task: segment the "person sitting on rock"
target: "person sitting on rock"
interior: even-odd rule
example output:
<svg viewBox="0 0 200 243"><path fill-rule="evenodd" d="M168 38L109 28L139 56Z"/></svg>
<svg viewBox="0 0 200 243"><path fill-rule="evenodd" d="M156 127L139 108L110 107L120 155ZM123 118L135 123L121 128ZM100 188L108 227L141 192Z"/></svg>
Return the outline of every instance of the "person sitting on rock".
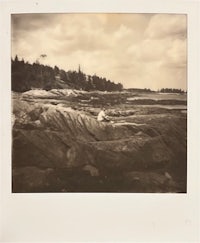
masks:
<svg viewBox="0 0 200 243"><path fill-rule="evenodd" d="M101 122L110 122L110 120L108 116L106 115L105 111L105 107L102 107L102 108L97 117L97 120Z"/></svg>

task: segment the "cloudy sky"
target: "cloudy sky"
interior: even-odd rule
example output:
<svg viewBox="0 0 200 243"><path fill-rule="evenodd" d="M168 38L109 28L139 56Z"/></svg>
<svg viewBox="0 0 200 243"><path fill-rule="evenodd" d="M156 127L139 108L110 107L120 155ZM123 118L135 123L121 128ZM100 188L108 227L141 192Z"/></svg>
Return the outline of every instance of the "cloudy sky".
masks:
<svg viewBox="0 0 200 243"><path fill-rule="evenodd" d="M16 14L12 16L12 58L16 55L32 63L42 54L48 55L41 63L54 67L55 65L65 70L78 70L79 63L84 73L92 75L96 74L101 77L105 77L115 82L121 82L125 88L135 87L138 88L150 88L156 90L162 88L180 88L186 90L187 86L187 20L186 15L178 14Z"/></svg>

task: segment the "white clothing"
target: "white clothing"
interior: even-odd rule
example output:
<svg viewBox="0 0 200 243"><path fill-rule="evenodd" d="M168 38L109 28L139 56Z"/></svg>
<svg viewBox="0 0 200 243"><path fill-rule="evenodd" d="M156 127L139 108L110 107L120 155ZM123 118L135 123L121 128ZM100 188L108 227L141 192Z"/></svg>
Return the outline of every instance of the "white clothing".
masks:
<svg viewBox="0 0 200 243"><path fill-rule="evenodd" d="M98 121L104 121L106 118L107 117L104 111L102 110L101 110L98 115L97 118Z"/></svg>

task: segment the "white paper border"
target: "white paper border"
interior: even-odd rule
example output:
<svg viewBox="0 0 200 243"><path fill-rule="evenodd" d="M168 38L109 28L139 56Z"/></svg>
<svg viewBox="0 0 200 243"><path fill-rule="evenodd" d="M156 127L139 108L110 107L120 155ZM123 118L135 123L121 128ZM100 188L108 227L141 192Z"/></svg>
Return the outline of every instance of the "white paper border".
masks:
<svg viewBox="0 0 200 243"><path fill-rule="evenodd" d="M146 242L164 241L171 242L196 242L200 241L199 228L199 183L199 166L200 160L199 147L200 131L199 126L200 122L199 115L199 93L200 89L199 70L199 32L200 22L198 22L199 2L178 0L165 1L161 0L138 0L134 1L126 0L101 0L73 0L51 1L29 0L19 1L6 1L0 4L1 29L0 35L2 53L1 57L1 88L0 119L1 137L0 144L1 172L0 176L1 184L1 231L0 238L1 242L56 242L60 241L99 242L137 242L141 241ZM69 193L63 194L57 193L11 194L11 124L10 119L11 115L10 74L10 13L45 13L49 12L56 13L61 12L91 12L156 13L183 13L188 15L188 139L188 185L187 194L147 194L127 193L123 194L111 193Z"/></svg>

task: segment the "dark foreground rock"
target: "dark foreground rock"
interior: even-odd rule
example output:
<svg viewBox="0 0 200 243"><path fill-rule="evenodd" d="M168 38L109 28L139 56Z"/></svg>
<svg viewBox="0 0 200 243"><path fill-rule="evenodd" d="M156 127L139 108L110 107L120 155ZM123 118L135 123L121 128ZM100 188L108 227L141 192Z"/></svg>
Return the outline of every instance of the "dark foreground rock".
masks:
<svg viewBox="0 0 200 243"><path fill-rule="evenodd" d="M156 117L144 116L139 121L142 125L140 126L129 123L120 125L107 123L100 123L91 115L86 112L59 105L55 105L37 102L32 102L17 98L14 100L13 107L14 118L12 151L13 187L13 192L186 192L187 163L186 162L187 152L186 131L186 116L169 115Z"/></svg>

